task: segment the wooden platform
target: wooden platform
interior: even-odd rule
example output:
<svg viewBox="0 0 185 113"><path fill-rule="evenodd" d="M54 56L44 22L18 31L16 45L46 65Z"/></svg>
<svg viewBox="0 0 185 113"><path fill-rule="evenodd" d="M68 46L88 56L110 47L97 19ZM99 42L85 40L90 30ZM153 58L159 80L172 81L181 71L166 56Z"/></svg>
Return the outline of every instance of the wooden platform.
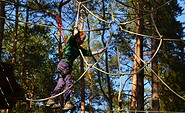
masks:
<svg viewBox="0 0 185 113"><path fill-rule="evenodd" d="M20 87L16 81L14 77L14 71L13 66L12 64L4 63L0 62L0 109L8 109L12 108L15 104L17 100L16 98L18 93L22 92L21 88Z"/></svg>

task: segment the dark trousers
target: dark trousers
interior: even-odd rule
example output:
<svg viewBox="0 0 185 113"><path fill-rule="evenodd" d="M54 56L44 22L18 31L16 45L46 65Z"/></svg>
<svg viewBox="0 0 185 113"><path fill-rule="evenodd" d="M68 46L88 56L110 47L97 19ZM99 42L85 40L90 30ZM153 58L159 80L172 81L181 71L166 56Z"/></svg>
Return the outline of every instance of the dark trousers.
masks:
<svg viewBox="0 0 185 113"><path fill-rule="evenodd" d="M52 95L50 96L53 96L58 94L63 91L60 90L63 88L64 90L69 88L72 84L72 78L71 73L72 69L71 65L63 61L60 61L58 64L57 69L60 75L59 79L58 80L57 84L54 90L53 91ZM64 92L66 93L63 94L64 102L68 101L69 99L70 101L70 97L71 89L68 90Z"/></svg>

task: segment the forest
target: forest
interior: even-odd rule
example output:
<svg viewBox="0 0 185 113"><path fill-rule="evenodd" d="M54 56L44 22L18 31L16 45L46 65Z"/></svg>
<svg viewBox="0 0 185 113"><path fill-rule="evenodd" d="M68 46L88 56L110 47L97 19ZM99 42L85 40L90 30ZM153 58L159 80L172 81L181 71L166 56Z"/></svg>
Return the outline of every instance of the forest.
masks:
<svg viewBox="0 0 185 113"><path fill-rule="evenodd" d="M178 0L0 0L0 70L1 72L0 83L4 83L2 76L8 76L2 73L7 73L12 74L24 93L20 98L15 97L16 91L12 90L11 94L3 90L3 86L0 87L0 113L64 113L62 107L58 109L52 109L45 106L60 77L57 72L57 65L64 56L64 52L66 49L66 43L73 34L73 30L76 25L80 26L78 29L87 35L82 47L89 51L98 51L106 47L106 52L90 57L87 57L82 54L74 61L72 75L73 84L70 88L72 92L70 99L74 104L76 108L66 112L77 113L122 113L127 112L132 113L141 112L145 113L171 112L185 112L185 42L184 23L176 19L182 15L183 9ZM57 97L56 101L62 105L64 89ZM3 69L3 63L11 64L14 69ZM10 98L15 99L15 103L6 101ZM1 108L6 104L12 106L9 108ZM6 102L1 101L3 98ZM185 3L183 0L181 2Z"/></svg>

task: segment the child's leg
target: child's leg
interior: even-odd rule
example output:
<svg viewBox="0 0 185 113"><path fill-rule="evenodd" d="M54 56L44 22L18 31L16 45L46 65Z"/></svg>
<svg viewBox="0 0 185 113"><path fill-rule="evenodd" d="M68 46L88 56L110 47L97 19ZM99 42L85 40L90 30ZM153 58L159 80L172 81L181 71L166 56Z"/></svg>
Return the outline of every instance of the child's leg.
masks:
<svg viewBox="0 0 185 113"><path fill-rule="evenodd" d="M66 102L70 100L71 89L67 89L72 85L72 78L70 74L69 74L64 78L66 79L64 79L66 84L65 85L65 90L67 90L64 94L64 102Z"/></svg>

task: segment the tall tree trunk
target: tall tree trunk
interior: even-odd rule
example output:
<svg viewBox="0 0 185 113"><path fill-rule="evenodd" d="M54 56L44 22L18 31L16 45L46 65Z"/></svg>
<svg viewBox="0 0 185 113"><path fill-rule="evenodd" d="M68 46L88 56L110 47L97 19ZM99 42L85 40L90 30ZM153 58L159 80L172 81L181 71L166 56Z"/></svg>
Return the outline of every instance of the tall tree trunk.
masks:
<svg viewBox="0 0 185 113"><path fill-rule="evenodd" d="M107 73L106 77L107 79L108 91L108 95L109 99L108 97L109 107L111 111L110 112L112 113L113 108L112 103L112 93L110 81L110 77ZM109 72L108 66L109 68L108 63L108 53L106 50L105 54L105 58L106 68L106 72ZM102 8L103 12L103 19L105 19L105 8L104 10L105 6L105 1L103 0L102 1L103 7L102 5L103 9ZM102 35L102 41L105 48L106 44L104 40L104 36L105 32L104 29ZM105 24L103 22L103 28L105 28Z"/></svg>
<svg viewBox="0 0 185 113"><path fill-rule="evenodd" d="M4 36L4 28L5 20L2 18L0 18L0 62L2 59L2 43ZM0 16L5 17L5 4L2 0L0 3Z"/></svg>
<svg viewBox="0 0 185 113"><path fill-rule="evenodd" d="M62 48L62 39L61 41L62 31L59 29L58 30L58 49L59 55L59 59L62 59L63 55ZM58 8L59 13L58 17L59 15L59 19L61 19L60 21L62 21L62 20L61 15L62 17L61 11L62 13L61 9L62 11L62 4L61 6L62 2L62 0ZM64 106L64 101L63 103L64 99L62 94L60 97L60 105L63 106ZM63 109L62 111L62 106L60 109L60 113L64 113ZM63 23L58 23L58 28L60 28L62 25L59 25ZM64 88L60 89L63 91Z"/></svg>
<svg viewBox="0 0 185 113"><path fill-rule="evenodd" d="M137 78L136 74L133 75L132 78L132 91L131 89L132 94L130 106L130 110L133 111L131 110L136 110L136 106L137 100L136 100L137 86ZM136 73L136 69L135 68L136 68L135 63L136 65L136 60L134 60L134 74L135 73Z"/></svg>
<svg viewBox="0 0 185 113"><path fill-rule="evenodd" d="M19 10L19 5L18 7L19 1L20 0L17 0L16 7L16 12L15 19L16 17L15 21L16 19L15 24L15 29L14 34L13 45L12 58L12 63L15 64L16 64L16 58L17 44L17 38L18 24Z"/></svg>
<svg viewBox="0 0 185 113"><path fill-rule="evenodd" d="M158 89L158 79L152 72L152 105L153 111L159 111L159 106L160 108L159 104L159 100ZM155 73L158 73L158 57L157 55L153 58L152 63L152 68ZM152 57L153 56L155 52L157 47L157 42L159 42L155 39L152 39L152 51L151 49L152 53ZM157 24L157 17L156 19L157 15L157 13L156 10L153 14L155 24L156 22ZM152 36L156 37L154 36L156 36L156 31L154 27L152 27ZM154 9L156 9L156 0L152 0L153 8Z"/></svg>
<svg viewBox="0 0 185 113"><path fill-rule="evenodd" d="M81 86L80 84L81 88L81 103L80 107L81 109L81 113L85 113L85 83L84 76L83 76L80 81L81 83L80 82ZM84 64L83 59L84 58L80 57L80 75L82 75L84 71Z"/></svg>
<svg viewBox="0 0 185 113"><path fill-rule="evenodd" d="M81 113L85 113L85 82L84 75L80 81L81 81L81 103L80 107L81 109ZM79 30L83 30L84 24L84 19L82 14L81 13L83 10L84 9L80 9L80 22L78 23L80 26ZM80 74L81 76L84 72L84 62L82 56L80 56Z"/></svg>
<svg viewBox="0 0 185 113"><path fill-rule="evenodd" d="M137 107L137 110L144 110L144 70L139 71L143 66L143 64L141 60L142 58L143 60L143 37L138 35L136 36L135 53L136 55L134 57L134 72L135 74L133 75L132 82L133 83L132 86L132 95L131 99L130 110L136 110ZM141 18L143 14L141 10L136 10L136 13L138 17L136 18L140 18L137 22L136 25L136 32L140 34L144 33L143 32L143 19ZM141 9L143 8L142 3L143 2L137 1L136 2L136 9ZM137 73L135 72L137 72L139 73Z"/></svg>
<svg viewBox="0 0 185 113"><path fill-rule="evenodd" d="M62 55L63 55L62 51L62 47L61 34L62 33L60 29L59 28L58 31L58 49L59 55L59 59L62 59ZM64 101L63 95L60 95L59 99L60 97L60 105L63 106L64 106L63 103L64 105L63 101ZM64 113L64 110L63 112L62 108L61 106L60 113ZM60 14L59 16L61 19L61 13L58 14ZM63 88L60 90L62 91L65 89ZM57 26L60 28L59 25Z"/></svg>
<svg viewBox="0 0 185 113"><path fill-rule="evenodd" d="M92 81L93 83L92 78L89 72L88 71L89 79L89 83L90 83L89 87L90 91L89 104L89 113L93 113L92 108L92 107L93 101L92 103L93 97L93 85ZM91 33L89 30L88 35L88 41L87 39L88 44L88 48L90 51L90 33ZM87 21L86 19L87 23L88 29L90 29L90 26L89 17L86 13L86 15L87 19L86 17ZM87 60L87 62L88 62L88 61ZM87 66L86 67L87 69Z"/></svg>
<svg viewBox="0 0 185 113"><path fill-rule="evenodd" d="M24 41L23 45L22 54L21 59L22 57L21 61L22 59L22 65L20 75L20 84L22 88L23 86L24 84L25 86L26 81L25 81L27 77L26 78L27 75L25 69L25 57L26 55L25 50L27 42L28 36L28 25L29 24L25 23L24 36ZM29 9L27 6L26 13L26 22L28 22L29 16ZM31 101L28 105L28 109L30 106L31 102L32 103Z"/></svg>
<svg viewBox="0 0 185 113"><path fill-rule="evenodd" d="M136 74L137 78L136 76L137 80L137 96L136 94L137 100L137 110L144 110L144 70L141 70L140 72ZM137 71L141 69L144 65L142 61L140 60L143 59L143 37L138 35L137 34L136 41L136 54L137 56L135 56L136 61L135 68ZM140 18L137 22L136 31L137 33L142 34L143 34L143 20L142 15L143 17L143 12L141 10L137 10L138 18ZM138 1L137 6L136 5L137 9L141 9L143 8L143 4L142 1ZM138 55L140 57L137 57Z"/></svg>
<svg viewBox="0 0 185 113"><path fill-rule="evenodd" d="M62 59L62 53L63 55L62 50L62 46L61 33L62 33L60 29L58 29L58 49L59 55L59 59ZM61 14L59 15L60 17L61 19Z"/></svg>
<svg viewBox="0 0 185 113"><path fill-rule="evenodd" d="M15 30L13 36L14 34L13 44L12 59L12 63L15 64L16 64L16 59L17 55L16 57L17 48L17 44L18 30L18 25L19 11L19 0L17 0L17 1L15 6L16 10L15 14L16 12L15 19L16 17L15 21L16 19L15 24ZM15 113L19 113L20 111L21 101L18 101L17 108L17 112Z"/></svg>
<svg viewBox="0 0 185 113"><path fill-rule="evenodd" d="M112 100L112 93L110 80L110 76L108 74L106 75L107 79L108 91L108 95L109 99L108 97L109 101L108 99L109 103L109 107L111 111L109 112L112 113L113 113L112 109L113 111ZM105 57L106 66L106 72L110 73L109 72L108 65L108 53L106 50L105 55L106 59Z"/></svg>
<svg viewBox="0 0 185 113"><path fill-rule="evenodd" d="M89 104L89 113L93 113L92 109L92 105L93 93L93 84L92 86L93 82L92 84L92 78L90 74L91 73L88 73L89 77L89 83L90 83L89 87L90 91Z"/></svg>
<svg viewBox="0 0 185 113"><path fill-rule="evenodd" d="M24 79L26 79L22 76L26 75L25 68L25 49L28 37L28 25L29 24L25 23L24 36L24 42L22 52L22 58L21 56L22 60L22 68L20 73L20 77L21 81L20 79L20 85L22 86L24 82L23 78ZM28 22L29 14L29 9L27 6L26 13L26 22Z"/></svg>
<svg viewBox="0 0 185 113"><path fill-rule="evenodd" d="M62 59L62 55L63 55L62 51L62 47L61 36L61 32L59 28L58 30L58 49L59 55L59 59ZM63 106L64 106L63 100L64 101L63 95L60 95L59 99L60 97L60 105ZM63 112L62 108L61 106L60 113L64 113L64 110ZM65 89L63 88L60 90L63 91Z"/></svg>

